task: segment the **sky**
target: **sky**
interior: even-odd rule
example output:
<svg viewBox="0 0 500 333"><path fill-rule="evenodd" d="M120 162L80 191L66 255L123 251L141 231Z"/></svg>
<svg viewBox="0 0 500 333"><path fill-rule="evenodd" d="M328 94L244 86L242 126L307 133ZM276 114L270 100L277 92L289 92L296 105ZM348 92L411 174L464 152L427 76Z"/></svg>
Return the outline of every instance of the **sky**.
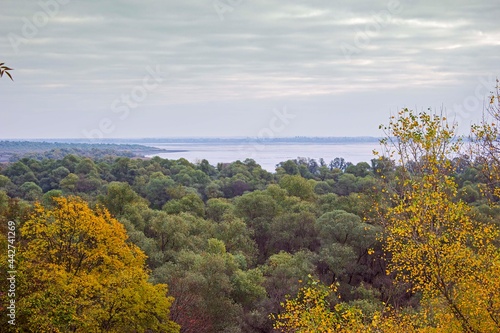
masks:
<svg viewBox="0 0 500 333"><path fill-rule="evenodd" d="M471 123L479 121L487 97L500 73L500 5L498 1L404 0L342 1L324 0L299 1L249 0L2 0L0 15L0 61L13 69L14 83L5 76L0 79L0 139L65 138L212 137L375 136L382 136L379 125L387 122L390 115L405 107L419 111L442 112L459 123L461 132L466 133Z"/></svg>

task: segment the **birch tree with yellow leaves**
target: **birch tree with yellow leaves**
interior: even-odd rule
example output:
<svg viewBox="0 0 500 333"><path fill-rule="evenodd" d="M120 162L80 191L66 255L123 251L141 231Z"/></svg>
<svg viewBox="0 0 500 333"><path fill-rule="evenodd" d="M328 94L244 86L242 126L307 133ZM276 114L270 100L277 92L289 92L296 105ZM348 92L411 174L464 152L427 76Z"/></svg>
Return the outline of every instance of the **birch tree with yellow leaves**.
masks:
<svg viewBox="0 0 500 333"><path fill-rule="evenodd" d="M497 78L497 84L488 101L483 117L482 121L478 124L472 126L471 144L469 153L476 162L486 181L486 185L482 190L489 198L491 203L498 206L500 199L500 88L499 81Z"/></svg>
<svg viewBox="0 0 500 333"><path fill-rule="evenodd" d="M495 224L486 222L476 216L477 212L457 198L457 185L454 180L451 158L460 153L460 141L455 138L455 125L448 123L445 117L436 114L418 113L405 109L391 118L389 125L384 127L387 138L382 140L386 150L398 158L397 163L400 167L396 181L397 185L391 192L392 206L385 212L382 220L385 224L384 247L389 259L388 273L394 273L397 279L410 285L410 291L422 293L421 310L427 321L425 332L500 332L500 253L496 243L499 237L499 231Z"/></svg>

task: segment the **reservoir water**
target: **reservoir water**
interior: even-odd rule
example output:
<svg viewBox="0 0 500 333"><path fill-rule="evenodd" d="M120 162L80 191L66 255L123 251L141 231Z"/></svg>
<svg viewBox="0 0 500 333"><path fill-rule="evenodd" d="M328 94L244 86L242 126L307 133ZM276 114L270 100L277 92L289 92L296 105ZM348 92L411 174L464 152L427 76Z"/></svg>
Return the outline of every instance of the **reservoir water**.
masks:
<svg viewBox="0 0 500 333"><path fill-rule="evenodd" d="M165 149L172 152L159 153L152 155L148 155L148 157L158 156L168 159L175 159L184 158L193 163L206 159L210 164L215 165L220 162L225 163L233 162L237 160L243 161L248 158L253 159L265 169L271 172L275 172L276 164L291 159L295 159L299 157L312 158L317 161L322 157L327 164L336 157L340 157L344 158L346 162L350 162L355 164L359 162L369 162L374 158L373 151L379 149L380 145L376 142L344 143L254 143L240 143L236 144L214 143L168 143L140 142L144 145Z"/></svg>

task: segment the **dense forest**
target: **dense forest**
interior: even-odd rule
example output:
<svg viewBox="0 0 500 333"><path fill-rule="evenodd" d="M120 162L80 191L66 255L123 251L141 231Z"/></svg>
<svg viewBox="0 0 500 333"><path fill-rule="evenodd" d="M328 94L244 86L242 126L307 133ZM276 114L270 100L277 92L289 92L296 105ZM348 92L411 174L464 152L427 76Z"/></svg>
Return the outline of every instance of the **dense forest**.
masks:
<svg viewBox="0 0 500 333"><path fill-rule="evenodd" d="M372 160L354 165L339 158L332 161L301 159L280 162L274 174L264 170L252 159L214 166L205 160L195 164L182 159L112 157L92 158L70 154L60 158L24 158L0 165L0 213L2 249L15 242L16 252L14 264L3 250L0 264L2 275L16 267L15 329L20 332L386 332L500 332L500 222L499 192L500 169L499 112L500 99L497 94L490 103L490 121L473 126L470 141L457 139L455 125L441 115L430 112L417 113L404 109L381 128L386 136ZM0 281L3 301L2 320L9 320L9 280L4 277ZM6 236L15 229L15 239Z"/></svg>

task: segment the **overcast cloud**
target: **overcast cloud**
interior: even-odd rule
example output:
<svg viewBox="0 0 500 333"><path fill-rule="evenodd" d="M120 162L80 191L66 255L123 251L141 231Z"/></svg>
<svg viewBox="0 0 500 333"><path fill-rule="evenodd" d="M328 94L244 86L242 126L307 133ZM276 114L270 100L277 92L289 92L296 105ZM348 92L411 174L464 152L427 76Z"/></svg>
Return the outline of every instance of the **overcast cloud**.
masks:
<svg viewBox="0 0 500 333"><path fill-rule="evenodd" d="M479 119L487 93L494 88L493 78L500 75L500 4L496 1L434 1L422 0L354 1L186 0L180 1L140 0L2 0L0 15L0 61L13 68L14 83L5 77L0 80L0 138L56 138L100 135L104 137L257 136L279 110L295 116L275 136L380 136L378 126L401 107L445 109L460 122L464 132L471 121ZM154 75L159 68L161 77Z"/></svg>

